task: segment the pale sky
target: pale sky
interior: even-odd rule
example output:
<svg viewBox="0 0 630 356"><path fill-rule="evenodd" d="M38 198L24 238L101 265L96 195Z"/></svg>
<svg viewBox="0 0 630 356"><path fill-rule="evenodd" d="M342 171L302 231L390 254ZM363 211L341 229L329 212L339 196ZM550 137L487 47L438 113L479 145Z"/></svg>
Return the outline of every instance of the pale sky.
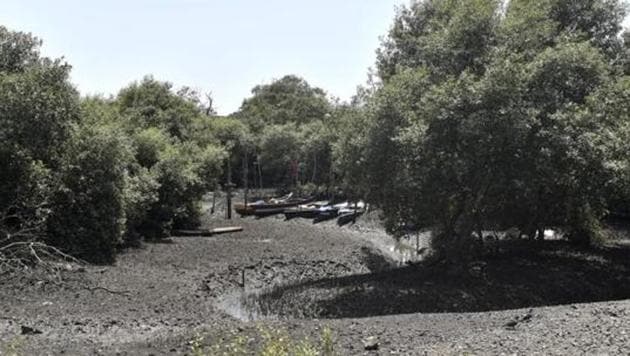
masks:
<svg viewBox="0 0 630 356"><path fill-rule="evenodd" d="M379 37L385 35L393 20L396 5L408 4L408 0L105 0L98 1L77 0L2 0L0 24L14 30L31 32L44 40L43 54L52 57L63 56L73 66L72 80L83 94L115 94L123 87L149 73L159 80L171 81L176 87L187 85L203 92L212 91L215 106L222 115L236 111L255 85L270 82L287 74L296 74L341 100L348 100L355 92L356 86L365 82L368 70L375 62L375 51L379 45Z"/></svg>
<svg viewBox="0 0 630 356"><path fill-rule="evenodd" d="M236 111L255 85L270 82L287 74L295 74L342 100L349 99L355 92L356 86L365 82L369 66L373 66L380 36L384 36L393 20L396 5L407 4L407 0L134 0L85 1L79 0L2 0L0 23L10 29L33 33L44 41L43 54L52 57L63 56L73 66L72 80L83 94L115 94L123 87L147 74L153 74L156 79L172 82L176 87L187 85L204 92L212 91L216 108L222 115Z"/></svg>

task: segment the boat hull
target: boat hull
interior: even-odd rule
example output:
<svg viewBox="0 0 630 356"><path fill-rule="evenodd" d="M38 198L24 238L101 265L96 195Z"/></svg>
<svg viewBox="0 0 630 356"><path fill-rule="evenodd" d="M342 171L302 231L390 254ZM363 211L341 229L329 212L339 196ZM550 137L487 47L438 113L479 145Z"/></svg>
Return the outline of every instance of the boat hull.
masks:
<svg viewBox="0 0 630 356"><path fill-rule="evenodd" d="M364 211L361 210L352 212L340 214L337 220L337 225L342 226L348 224L355 221L356 219L364 213Z"/></svg>
<svg viewBox="0 0 630 356"><path fill-rule="evenodd" d="M312 201L311 197L306 199L296 200L279 203L265 203L247 204L249 205L241 204L234 204L234 210L242 216L265 216L272 215L284 212L284 209L294 207L308 203Z"/></svg>
<svg viewBox="0 0 630 356"><path fill-rule="evenodd" d="M285 218L288 220L295 218L308 218L306 219L315 218L318 214L318 209L316 208L306 208L304 209L298 208L294 209L285 209L284 212Z"/></svg>

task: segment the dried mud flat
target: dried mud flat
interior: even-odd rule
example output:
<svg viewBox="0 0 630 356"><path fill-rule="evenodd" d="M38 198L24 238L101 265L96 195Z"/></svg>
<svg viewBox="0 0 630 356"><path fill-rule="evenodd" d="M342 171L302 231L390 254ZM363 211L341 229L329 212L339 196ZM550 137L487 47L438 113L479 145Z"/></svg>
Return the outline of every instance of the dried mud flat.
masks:
<svg viewBox="0 0 630 356"><path fill-rule="evenodd" d="M232 222L208 220L208 226L243 225L244 232L210 237L174 237L170 243L148 244L142 248L125 251L114 266L70 267L57 279L4 275L0 281L0 354L11 344L18 345L23 354L112 355L163 355L189 353L189 341L200 333L209 343L235 333L255 340L260 325L275 329L284 329L297 338L306 336L316 340L323 327L332 328L339 354L421 355L426 354L630 354L630 253L623 246L593 252L569 248L560 242L549 242L542 246L512 245L498 246L495 253L456 272L448 266L399 266L390 255L384 234L378 231L361 231L328 223L315 225L303 220L287 221L272 217L260 220L235 218ZM377 351L365 351L362 341L372 336L380 343ZM24 327L33 328L31 335L21 335Z"/></svg>

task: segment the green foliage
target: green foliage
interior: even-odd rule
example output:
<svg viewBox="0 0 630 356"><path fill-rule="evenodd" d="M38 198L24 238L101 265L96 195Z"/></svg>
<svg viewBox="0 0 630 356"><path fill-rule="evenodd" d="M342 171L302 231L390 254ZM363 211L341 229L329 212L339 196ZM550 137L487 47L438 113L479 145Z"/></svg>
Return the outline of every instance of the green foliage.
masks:
<svg viewBox="0 0 630 356"><path fill-rule="evenodd" d="M90 97L81 99L69 81L70 65L39 56L41 41L34 36L0 27L0 182L0 216L12 216L13 221L0 220L0 233L35 225L48 225L48 241L71 253L98 262L113 261L116 244L166 236L172 228L197 226L201 196L221 183L225 166L237 182L244 168L268 186L304 185L316 192L326 186L341 185L349 196L363 197L382 208L387 228L397 233L409 224L436 230L436 245L467 253L465 245L487 228L517 227L532 239L550 227L561 229L576 242L588 242L601 237L599 219L610 209L630 212L630 106L630 83L621 73L630 74L630 36L620 33L627 4L619 0L416 0L401 8L377 55L378 80L370 82L349 105L330 101L324 91L293 75L254 88L237 113L229 117L215 117L210 94L205 101L188 86L174 92L172 85L149 76L122 89L115 98ZM273 342L279 354L285 351L283 342ZM303 354L313 351L305 343Z"/></svg>
<svg viewBox="0 0 630 356"><path fill-rule="evenodd" d="M601 84L606 81L610 69L599 51L585 42L576 43L570 42L562 42L555 46L546 49L534 58L525 70L530 74L527 80L528 89L532 97L531 100L537 103L543 115L555 112L568 103L583 104L586 96L592 92Z"/></svg>
<svg viewBox="0 0 630 356"><path fill-rule="evenodd" d="M594 94L587 98L586 109L581 112L581 119L590 124L590 138L592 147L603 154L605 158L604 166L612 177L606 186L608 193L606 197L609 209L616 213L625 214L630 214L630 161L628 157L630 150L630 77L624 76L608 83L599 88Z"/></svg>
<svg viewBox="0 0 630 356"><path fill-rule="evenodd" d="M552 46L567 37L579 42L586 41L614 60L621 48L621 41L618 35L622 29L621 25L626 13L626 3L616 0L582 0L569 2L562 0L511 0L507 8L506 17L501 26L500 36L501 40L510 50L531 55L547 47Z"/></svg>
<svg viewBox="0 0 630 356"><path fill-rule="evenodd" d="M137 132L133 136L133 141L135 146L137 162L143 167L150 168L160 161L160 156L169 149L173 142L172 138L162 130L154 127L150 127Z"/></svg>
<svg viewBox="0 0 630 356"><path fill-rule="evenodd" d="M227 146L245 145L249 139L248 134L248 128L244 123L237 119L230 117L216 117L218 118L213 118L209 121L208 130L216 140Z"/></svg>
<svg viewBox="0 0 630 356"><path fill-rule="evenodd" d="M599 103L612 100L603 96L603 90L624 108L627 87L607 85L620 69L614 59L618 49L618 34L624 6L620 1L579 1L575 4L552 0L510 2L504 17L497 17L499 2L430 0L414 2L401 10L379 53L379 73L384 83L368 100L363 110L367 115L364 132L366 140L356 139L359 158L339 150L342 167L350 167L351 172L368 172L358 184L369 200L383 208L387 228L398 232L407 224L436 229L437 247L447 253L449 249L458 251L452 258L465 257L473 235L480 236L485 229L517 227L530 237L541 236L544 229L551 227L565 230L574 241L590 241L599 238L599 218L605 213L605 199L611 188L625 181L626 164L619 149L626 134L627 113ZM435 53L457 53L457 48L474 55L458 61L435 60ZM488 41L466 42L476 50L467 49L455 39L461 31L475 34ZM478 13L472 20L465 14Z"/></svg>
<svg viewBox="0 0 630 356"><path fill-rule="evenodd" d="M332 177L332 143L337 137L333 130L335 124L333 116L334 106L330 103L323 90L310 86L305 80L292 75L288 75L268 85L259 85L252 90L253 96L245 100L235 117L247 124L249 135L249 147L250 159L257 159L253 163L260 164L264 184L268 186L282 186L311 183L322 185L328 184ZM291 173L297 164L298 180L295 180Z"/></svg>
<svg viewBox="0 0 630 356"><path fill-rule="evenodd" d="M99 96L89 96L81 98L80 103L80 121L82 125L89 126L91 125L112 127L112 129L121 130L120 134L125 134L124 129L123 121L119 112L111 98L109 99Z"/></svg>
<svg viewBox="0 0 630 356"><path fill-rule="evenodd" d="M204 148L200 147L195 149L191 154L195 154L195 172L201 180L204 192L212 190L216 185L218 183L219 177L222 171L222 165L227 156L226 150L224 147L216 145L208 145Z"/></svg>
<svg viewBox="0 0 630 356"><path fill-rule="evenodd" d="M412 1L409 7L402 6L389 33L378 52L377 66L379 75L385 82L405 68L425 67L437 75L458 74L467 69L478 72L483 70L484 57L495 40L495 29L498 19L499 0L426 0L424 1Z"/></svg>
<svg viewBox="0 0 630 356"><path fill-rule="evenodd" d="M551 16L559 26L561 31L577 35L580 41L588 41L604 53L614 55L618 49L619 43L618 35L622 29L622 22L625 18L627 5L624 1L614 0L582 0L571 3L566 1L554 0L551 7Z"/></svg>
<svg viewBox="0 0 630 356"><path fill-rule="evenodd" d="M301 180L310 182L315 185L323 185L328 182L331 177L332 153L332 144L336 139L336 133L332 131L331 122L315 121L301 127L299 134L299 139L302 144L301 151L301 159L302 169L300 173Z"/></svg>
<svg viewBox="0 0 630 356"><path fill-rule="evenodd" d="M126 176L126 182L124 188L124 202L126 222L125 224L124 243L132 245L137 245L141 240L143 236L148 234L143 227L147 224L150 208L159 202L158 192L160 185L156 177L156 173L136 164L131 166L133 168Z"/></svg>
<svg viewBox="0 0 630 356"><path fill-rule="evenodd" d="M204 193L214 188L222 172L222 163L225 151L219 144L229 145L216 133L214 119L206 116L198 99L188 88L174 94L171 84L157 81L151 77L146 77L139 83L134 83L121 91L112 105L118 109L119 120L131 138L135 153L135 164L130 167L127 190L129 215L127 237L129 241L137 241L141 236L152 239L168 236L172 228L195 227L199 224L200 208L200 201ZM237 134L228 127L222 132L233 135Z"/></svg>
<svg viewBox="0 0 630 356"><path fill-rule="evenodd" d="M51 211L50 202L51 194L56 184L59 166L63 163L62 157L65 142L70 135L70 130L79 118L78 95L68 81L69 66L61 62L39 57L40 41L32 36L0 27L0 167L0 231L0 243L15 242L4 238L7 232L22 232L18 234L12 234L10 239L32 240L43 235L46 220Z"/></svg>
<svg viewBox="0 0 630 356"><path fill-rule="evenodd" d="M285 185L292 185L291 176L292 164L298 161L301 154L301 142L297 127L293 124L288 124L284 125L271 125L266 127L261 135L260 154L260 162L267 182Z"/></svg>
<svg viewBox="0 0 630 356"><path fill-rule="evenodd" d="M35 66L22 68L22 72L10 72L0 71L0 141L10 143L14 145L32 158L53 166L57 163L54 159L59 156L64 142L67 138L70 124L77 121L79 113L77 93L68 81L69 67L59 62L46 61Z"/></svg>
<svg viewBox="0 0 630 356"><path fill-rule="evenodd" d="M367 192L364 190L363 179L365 175L365 155L363 155L363 151L367 145L367 133L371 122L368 118L365 108L354 105L344 105L337 108L335 115L338 123L336 128L337 138L331 144L332 162L332 168L338 180L337 184L343 187L347 194L357 197L367 196Z"/></svg>
<svg viewBox="0 0 630 356"><path fill-rule="evenodd" d="M325 327L322 331L320 342L321 348L321 356L335 356L334 345L335 343L333 331L329 327Z"/></svg>
<svg viewBox="0 0 630 356"><path fill-rule="evenodd" d="M24 71L27 68L31 68L37 65L40 61L39 51L42 41L32 35L21 32L15 32L9 30L3 26L0 26L0 72L17 73Z"/></svg>
<svg viewBox="0 0 630 356"><path fill-rule="evenodd" d="M13 147L0 145L0 164L3 168L0 172L0 242L6 242L7 234L14 234L22 230L31 230L36 234L42 232L41 228L50 211L48 204L54 181L50 170L42 162L33 160L22 152Z"/></svg>
<svg viewBox="0 0 630 356"><path fill-rule="evenodd" d="M120 91L116 101L122 115L126 117L129 122L130 127L134 130L138 128L157 128L163 130L171 136L180 140L186 140L192 136L195 123L202 114L195 102L186 97L179 96L173 93L171 84L167 82L160 82L147 75L140 83L135 82Z"/></svg>
<svg viewBox="0 0 630 356"><path fill-rule="evenodd" d="M630 75L630 34L627 30L622 33L623 46L619 55L620 59L619 58L620 65L622 70L625 75Z"/></svg>
<svg viewBox="0 0 630 356"><path fill-rule="evenodd" d="M258 85L252 91L253 96L244 101L238 115L249 125L253 132L261 132L266 125L282 125L291 123L304 124L316 120L321 120L329 111L329 104L325 92L321 89L312 87L303 79L292 75L288 75L268 85Z"/></svg>
<svg viewBox="0 0 630 356"><path fill-rule="evenodd" d="M93 262L104 263L113 261L116 247L121 241L124 230L125 214L123 193L126 181L124 163L130 160L131 154L126 142L117 133L105 128L88 128L82 127L74 132L66 146L59 175L60 183L52 199L52 213L48 221L48 242L63 249L73 255Z"/></svg>
<svg viewBox="0 0 630 356"><path fill-rule="evenodd" d="M140 227L146 238L161 238L169 235L172 228L192 228L198 226L200 214L200 200L204 193L210 190L215 186L224 156L224 151L218 147L210 146L202 149L192 143L169 146L167 150L161 153L159 160L151 170L157 185L157 200L151 204L145 220ZM149 180L144 184L152 184Z"/></svg>
<svg viewBox="0 0 630 356"><path fill-rule="evenodd" d="M511 52L522 54L530 57L536 54L546 47L553 45L557 34L558 26L549 15L551 11L552 0L529 1L525 0L514 0L509 2L506 12L505 18L501 23L498 30L499 42Z"/></svg>

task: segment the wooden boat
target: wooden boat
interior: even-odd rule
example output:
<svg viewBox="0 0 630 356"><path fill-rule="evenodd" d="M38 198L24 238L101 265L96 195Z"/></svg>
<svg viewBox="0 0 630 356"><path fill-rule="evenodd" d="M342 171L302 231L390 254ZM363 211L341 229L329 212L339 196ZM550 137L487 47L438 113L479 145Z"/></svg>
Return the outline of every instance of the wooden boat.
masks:
<svg viewBox="0 0 630 356"><path fill-rule="evenodd" d="M260 218L261 217L265 217L283 213L285 209L284 207L276 207L272 208L258 208L254 210L253 215Z"/></svg>
<svg viewBox="0 0 630 356"><path fill-rule="evenodd" d="M319 208L330 205L330 202L328 201L314 201L316 202L309 203L308 206Z"/></svg>
<svg viewBox="0 0 630 356"><path fill-rule="evenodd" d="M313 224L328 220L332 219L338 216L338 213L340 208L335 206L327 206L317 209L317 214L313 220Z"/></svg>
<svg viewBox="0 0 630 356"><path fill-rule="evenodd" d="M277 204L284 203L292 199L293 197L293 193L290 193L286 195L281 197L269 199L269 203L273 204Z"/></svg>
<svg viewBox="0 0 630 356"><path fill-rule="evenodd" d="M281 213L287 208L293 207L311 202L314 199L310 198L305 198L303 199L296 199L278 200L274 203L272 199L270 202L262 201L257 201L246 205L244 204L234 204L234 208L236 212L242 216L247 216L254 215L258 216L271 213L274 214ZM270 209L277 209L277 211L273 211Z"/></svg>
<svg viewBox="0 0 630 356"><path fill-rule="evenodd" d="M246 205L241 203L237 204L234 204L234 210L239 214L242 216L247 216L254 215L254 213L256 209L256 207L265 205L268 204L264 201L260 200L260 201L253 202Z"/></svg>
<svg viewBox="0 0 630 356"><path fill-rule="evenodd" d="M284 214L287 221L294 218L314 218L318 213L318 208L314 207L310 207L306 206L307 207L296 207L292 208L284 209Z"/></svg>
<svg viewBox="0 0 630 356"><path fill-rule="evenodd" d="M319 202L314 202L304 205L300 205L296 207L288 208L284 210L284 214L287 221L294 218L313 218L317 216L319 210L318 209L329 204L327 201L317 201Z"/></svg>

